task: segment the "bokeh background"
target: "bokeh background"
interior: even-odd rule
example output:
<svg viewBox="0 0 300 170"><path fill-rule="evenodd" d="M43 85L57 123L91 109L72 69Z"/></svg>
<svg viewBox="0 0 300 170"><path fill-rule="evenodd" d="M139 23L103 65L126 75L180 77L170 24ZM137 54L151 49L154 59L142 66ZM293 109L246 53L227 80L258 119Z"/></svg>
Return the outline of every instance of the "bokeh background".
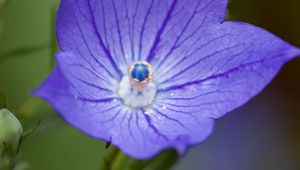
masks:
<svg viewBox="0 0 300 170"><path fill-rule="evenodd" d="M104 152L105 143L91 138L74 129L62 121L46 102L30 97L30 91L39 84L47 76L54 64L53 53L57 50L55 36L55 13L60 0L11 0L8 4L0 8L0 88L6 95L9 108L14 111L26 128L33 127L38 120L42 118L42 123L37 130L24 144L22 148L22 157L29 165L29 170L94 170L98 168ZM175 165L174 170L181 170L192 169L199 170L300 170L300 57L285 65L277 77L257 96L245 105L230 113L217 121L213 134L203 143L190 149L188 153ZM300 47L300 0L232 0L229 6L229 18L250 23L266 29L294 45ZM0 0L1 5L4 0Z"/></svg>

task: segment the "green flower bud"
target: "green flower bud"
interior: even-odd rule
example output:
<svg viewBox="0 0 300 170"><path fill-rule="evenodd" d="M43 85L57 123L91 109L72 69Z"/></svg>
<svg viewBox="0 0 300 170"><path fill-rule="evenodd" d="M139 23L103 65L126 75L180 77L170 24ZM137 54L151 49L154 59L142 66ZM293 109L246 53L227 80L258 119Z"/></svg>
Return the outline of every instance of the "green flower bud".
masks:
<svg viewBox="0 0 300 170"><path fill-rule="evenodd" d="M1 109L0 112L0 155L3 151L5 146L4 147L4 143L9 144L12 148L15 152L17 148L19 143L20 137L22 136L23 130L22 126L18 120L11 112L6 109Z"/></svg>

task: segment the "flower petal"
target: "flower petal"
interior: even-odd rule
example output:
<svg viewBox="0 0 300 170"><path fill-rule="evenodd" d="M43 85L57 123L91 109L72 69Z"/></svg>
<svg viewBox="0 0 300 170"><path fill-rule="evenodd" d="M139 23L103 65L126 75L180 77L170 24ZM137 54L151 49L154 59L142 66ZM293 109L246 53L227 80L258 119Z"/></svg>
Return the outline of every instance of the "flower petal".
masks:
<svg viewBox="0 0 300 170"><path fill-rule="evenodd" d="M156 105L152 111L139 109L132 109L123 106L120 100L111 98L105 98L97 100L93 100L82 98L80 94L68 81L61 72L60 68L56 68L44 83L34 91L34 95L41 97L49 102L59 113L63 118L72 125L90 136L110 141L116 146L126 153L136 158L143 159L150 158L164 149L171 148L175 148L182 154L188 145L200 142L206 138L211 132L213 124L213 120L202 116L194 117L184 112L174 110L170 107L166 108L160 108L160 105ZM166 111L173 116L166 116Z"/></svg>
<svg viewBox="0 0 300 170"><path fill-rule="evenodd" d="M284 63L295 57L300 55L300 50L292 46L271 34L259 28L244 23L232 22L225 22L222 24L215 24L211 25L205 29L204 36L198 35L194 36L199 38L195 44L187 49L187 46L182 46L180 52L175 53L179 56L174 56L171 63L165 62L158 72L156 79L159 83L159 92L158 96L159 100L166 105L174 106L183 111L205 115L208 117L216 118L220 117L246 102L264 88L272 79L280 69Z"/></svg>
<svg viewBox="0 0 300 170"><path fill-rule="evenodd" d="M79 60L82 56L82 60L85 60L84 65L86 67L92 69L88 64L98 64L97 68L100 72L104 72L114 78L119 79L121 78L122 74L117 63L117 59L112 56L111 52L108 47L104 42L104 38L102 34L100 34L96 25L96 21L95 14L93 13L91 4L86 0L62 0L58 13L57 20L57 34L59 45L62 51L66 52L78 53L80 56L73 55L73 60Z"/></svg>
<svg viewBox="0 0 300 170"><path fill-rule="evenodd" d="M157 106L151 109L140 109L128 114L124 121L116 126L114 131L112 131L112 140L113 144L121 148L126 153L136 158L143 159L148 159L165 149L174 148L181 154L183 154L188 146L192 144L196 144L204 140L211 133L213 126L213 120L209 118L202 116L197 117L185 112L173 110L171 107L167 108L161 108L158 104Z"/></svg>
<svg viewBox="0 0 300 170"><path fill-rule="evenodd" d="M41 86L34 90L33 94L36 96L41 97L50 103L58 112L65 120L75 127L82 131L91 136L109 141L111 137L110 136L109 127L113 125L113 121L114 117L120 116L124 113L122 109L122 104L119 99L115 98L104 97L100 99L87 99L81 96L81 95L71 84L64 76L64 75L58 67L52 71L51 75L45 80Z"/></svg>
<svg viewBox="0 0 300 170"><path fill-rule="evenodd" d="M69 52L59 52L56 56L57 62L61 72L68 81L80 94L82 98L83 97L90 99L100 98L104 96L109 97L116 97L115 90L117 86L118 81L112 77L106 72L101 72L101 66L96 62L90 62L85 60L85 56L81 56L81 53Z"/></svg>
<svg viewBox="0 0 300 170"><path fill-rule="evenodd" d="M224 20L226 12L227 0L189 0L185 1L175 0L151 0L147 1L143 0L114 0L110 1L98 0L62 0L57 19L57 29L59 44L63 51L77 50L90 61L93 60L98 61L111 70L115 69L112 75L122 74L126 73L130 63L141 60L152 60L162 41L173 41L169 38L165 40L165 37L182 33L179 37L185 38L200 27L206 23L219 22Z"/></svg>

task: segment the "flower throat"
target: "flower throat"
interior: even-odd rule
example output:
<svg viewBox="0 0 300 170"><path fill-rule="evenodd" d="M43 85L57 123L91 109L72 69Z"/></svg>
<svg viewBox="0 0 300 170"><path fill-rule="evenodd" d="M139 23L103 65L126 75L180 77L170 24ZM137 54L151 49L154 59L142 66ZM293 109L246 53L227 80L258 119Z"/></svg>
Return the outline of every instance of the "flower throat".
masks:
<svg viewBox="0 0 300 170"><path fill-rule="evenodd" d="M125 105L132 108L143 108L148 107L151 105L155 98L156 94L156 86L152 80L153 71L151 66L148 62L144 61L138 61L138 62L131 64L130 65L128 69L128 74L123 77L120 82L117 91L117 93L122 100L124 104Z"/></svg>

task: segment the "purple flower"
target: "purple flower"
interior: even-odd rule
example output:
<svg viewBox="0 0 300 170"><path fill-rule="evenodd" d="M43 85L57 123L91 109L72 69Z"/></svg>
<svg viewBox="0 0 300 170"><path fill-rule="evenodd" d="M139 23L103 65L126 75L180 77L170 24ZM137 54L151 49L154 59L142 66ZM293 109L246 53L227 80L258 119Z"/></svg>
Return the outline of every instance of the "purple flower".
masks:
<svg viewBox="0 0 300 170"><path fill-rule="evenodd" d="M300 54L300 50L258 27L243 23L231 21L224 21L228 0L95 0L62 0L57 17L57 35L61 51L57 54L56 59L58 64L51 74L39 88L35 90L35 94L49 102L67 122L90 136L112 142L116 146L126 153L136 158L144 159L149 158L166 148L176 148L179 153L183 153L189 145L199 144L211 133L215 119L222 116L245 103L265 87L285 63Z"/></svg>

